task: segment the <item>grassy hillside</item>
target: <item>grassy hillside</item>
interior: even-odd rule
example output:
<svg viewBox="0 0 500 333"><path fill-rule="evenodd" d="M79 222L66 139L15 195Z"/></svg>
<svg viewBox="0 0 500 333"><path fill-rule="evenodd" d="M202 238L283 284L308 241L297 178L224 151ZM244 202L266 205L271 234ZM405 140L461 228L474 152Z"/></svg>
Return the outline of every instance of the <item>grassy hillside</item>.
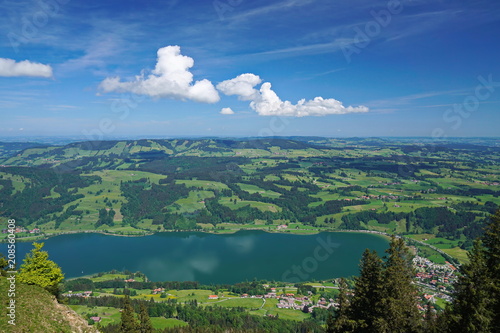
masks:
<svg viewBox="0 0 500 333"><path fill-rule="evenodd" d="M15 299L16 303L16 317L15 326L10 325L7 321L9 320L6 313L9 300L7 293L8 287L8 280L4 277L0 277L0 303L1 307L0 314L0 332L25 333L25 332L50 333L65 333L82 332L89 333L98 331L87 325L87 322L75 312L66 306L57 303L54 297L40 287L17 283Z"/></svg>

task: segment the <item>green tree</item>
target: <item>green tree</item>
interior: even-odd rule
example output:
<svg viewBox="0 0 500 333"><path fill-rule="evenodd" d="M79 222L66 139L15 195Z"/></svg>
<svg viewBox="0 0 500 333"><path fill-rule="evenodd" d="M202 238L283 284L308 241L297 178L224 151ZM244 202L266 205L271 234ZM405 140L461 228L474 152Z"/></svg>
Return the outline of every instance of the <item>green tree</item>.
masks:
<svg viewBox="0 0 500 333"><path fill-rule="evenodd" d="M341 278L339 284L339 295L337 299L338 305L334 320L333 321L330 317L327 322L327 333L355 332L355 322L351 319L350 314L350 302L348 294L348 287L345 278Z"/></svg>
<svg viewBox="0 0 500 333"><path fill-rule="evenodd" d="M447 309L450 332L496 332L500 331L500 243L500 211L498 211L491 217L491 221L485 229L484 235L479 239L475 241L472 250L468 253L469 263L462 265L460 269L461 274L455 286L455 296L451 307Z"/></svg>
<svg viewBox="0 0 500 333"><path fill-rule="evenodd" d="M139 321L139 332L144 333L151 333L154 331L150 318L148 311L146 307L143 303L140 304Z"/></svg>
<svg viewBox="0 0 500 333"><path fill-rule="evenodd" d="M332 333L334 332L335 322L334 316L331 311L330 313L329 311L328 317L326 323L327 328L326 331L328 333Z"/></svg>
<svg viewBox="0 0 500 333"><path fill-rule="evenodd" d="M5 255L4 255L0 253L0 276L4 276L6 275L6 271L5 268L7 267L8 263L7 259L6 259Z"/></svg>
<svg viewBox="0 0 500 333"><path fill-rule="evenodd" d="M360 268L360 275L355 280L354 295L352 299L350 311L352 319L357 322L357 332L375 332L374 323L381 315L382 308L381 303L383 279L383 263L377 252L366 249L362 257Z"/></svg>
<svg viewBox="0 0 500 333"><path fill-rule="evenodd" d="M33 243L34 248L31 252L27 254L21 266L17 277L17 281L28 284L37 285L57 296L58 294L58 284L65 278L59 266L54 262L48 259L48 252L41 250L45 243Z"/></svg>
<svg viewBox="0 0 500 333"><path fill-rule="evenodd" d="M415 274L412 263L412 255L402 239L392 236L389 249L386 252L388 256L384 266L384 279L381 290L382 296L381 301L382 315L374 323L376 331L381 332L408 333L415 332L419 332L422 323L421 316L418 310L417 303L417 289L413 282Z"/></svg>
<svg viewBox="0 0 500 333"><path fill-rule="evenodd" d="M439 325L437 316L431 302L426 303L426 310L423 325L423 332L428 333L439 333L443 332L443 331L439 329L438 325Z"/></svg>
<svg viewBox="0 0 500 333"><path fill-rule="evenodd" d="M139 326L137 321L135 317L133 308L131 304L129 296L125 295L123 302L123 309L121 313L121 331L119 332L126 333L138 333L139 331Z"/></svg>
<svg viewBox="0 0 500 333"><path fill-rule="evenodd" d="M491 306L492 312L494 313L492 325L492 330L495 332L500 332L500 210L497 210L494 215L491 216L490 222L486 228L483 237L483 242L485 246L485 253L487 265L490 273L489 276L491 279L492 287L490 297L492 301Z"/></svg>
<svg viewBox="0 0 500 333"><path fill-rule="evenodd" d="M456 292L450 317L450 329L454 332L490 332L492 319L493 314L490 307L491 300L490 296L491 282L489 275L483 244L480 240L476 240L472 250L468 253L469 263L461 266L461 273L455 286Z"/></svg>

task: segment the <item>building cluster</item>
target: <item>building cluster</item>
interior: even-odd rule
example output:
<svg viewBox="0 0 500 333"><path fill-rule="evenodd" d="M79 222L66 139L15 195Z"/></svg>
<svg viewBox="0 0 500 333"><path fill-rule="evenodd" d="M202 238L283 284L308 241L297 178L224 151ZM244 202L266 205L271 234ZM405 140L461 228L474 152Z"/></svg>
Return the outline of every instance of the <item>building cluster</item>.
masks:
<svg viewBox="0 0 500 333"><path fill-rule="evenodd" d="M396 200L400 199L400 196L392 195L377 195L372 194L368 195L363 195L355 199L366 200L384 200L382 199L391 200ZM409 197L407 196L401 196L404 197Z"/></svg>
<svg viewBox="0 0 500 333"><path fill-rule="evenodd" d="M447 301L451 301L452 285L457 281L457 268L448 262L444 265L436 264L425 258L416 255L413 261L416 271L416 279L418 284L434 292L425 293L424 297L427 301L434 302L436 297L441 298Z"/></svg>
<svg viewBox="0 0 500 333"><path fill-rule="evenodd" d="M23 227L16 227L14 231L14 233L25 233L36 234L40 233L40 229L39 228L35 228L30 230ZM10 232L9 229L2 229L2 233L8 233Z"/></svg>
<svg viewBox="0 0 500 333"><path fill-rule="evenodd" d="M165 292L165 288L155 288L157 289L153 289L151 293L154 294L160 294L164 292Z"/></svg>
<svg viewBox="0 0 500 333"><path fill-rule="evenodd" d="M325 298L320 298L315 304L310 296L299 296L292 293L282 293L280 294L276 293L276 288L269 288L272 290L270 292L264 295L253 295L243 294L239 297L244 298L255 298L274 299L278 299L277 308L298 310L302 311L306 305L310 313L317 307L327 309L332 306L336 307L337 305L333 299L326 300Z"/></svg>
<svg viewBox="0 0 500 333"><path fill-rule="evenodd" d="M401 185L401 182L385 182L379 181L378 183L383 185L386 186L397 185Z"/></svg>
<svg viewBox="0 0 500 333"><path fill-rule="evenodd" d="M82 297L86 298L92 295L92 291L87 291L76 293L72 293L74 292L70 291L67 293L62 295L62 296L69 297Z"/></svg>
<svg viewBox="0 0 500 333"><path fill-rule="evenodd" d="M292 294L287 294L279 296L279 302L277 305L278 308L290 309L299 310L303 311L305 306L307 306L307 308L310 313L313 312L314 308L322 308L327 309L332 306L336 308L338 304L334 303L333 299L326 300L325 298L320 298L315 304L312 299L307 296L300 297L296 297Z"/></svg>

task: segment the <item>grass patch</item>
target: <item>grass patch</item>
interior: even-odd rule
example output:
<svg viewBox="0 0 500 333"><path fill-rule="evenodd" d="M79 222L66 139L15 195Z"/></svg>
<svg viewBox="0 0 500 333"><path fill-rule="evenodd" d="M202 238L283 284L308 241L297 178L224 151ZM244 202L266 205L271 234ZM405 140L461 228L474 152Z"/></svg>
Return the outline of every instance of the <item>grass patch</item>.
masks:
<svg viewBox="0 0 500 333"><path fill-rule="evenodd" d="M173 318L155 317L151 317L151 322L154 328L157 329L173 328L180 327L184 327L189 325L189 324L183 321Z"/></svg>
<svg viewBox="0 0 500 333"><path fill-rule="evenodd" d="M218 302L210 303L208 304L213 305L218 305L224 307L241 307L251 309L256 309L260 308L263 304L263 300L262 299L252 298L231 298L229 299Z"/></svg>

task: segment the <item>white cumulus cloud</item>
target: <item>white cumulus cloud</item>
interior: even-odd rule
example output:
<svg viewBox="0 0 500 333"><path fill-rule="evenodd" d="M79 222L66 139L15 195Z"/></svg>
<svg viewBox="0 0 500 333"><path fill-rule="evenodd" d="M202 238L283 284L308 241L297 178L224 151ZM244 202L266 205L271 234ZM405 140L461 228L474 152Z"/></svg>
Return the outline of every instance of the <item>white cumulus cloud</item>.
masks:
<svg viewBox="0 0 500 333"><path fill-rule="evenodd" d="M222 108L220 112L221 114L226 115L231 115L235 113L231 108L227 107L226 108Z"/></svg>
<svg viewBox="0 0 500 333"><path fill-rule="evenodd" d="M50 78L53 76L52 67L49 65L33 62L26 60L18 62L14 60L5 58L0 58L0 77L18 77L22 76L35 77L41 77Z"/></svg>
<svg viewBox="0 0 500 333"><path fill-rule="evenodd" d="M259 92L254 87L262 82L261 78L255 74L248 73L239 75L235 78L228 80L222 82L217 85L217 89L226 95L237 95L240 100L252 100L258 97Z"/></svg>
<svg viewBox="0 0 500 333"><path fill-rule="evenodd" d="M365 106L344 106L342 102L331 98L316 97L311 100L300 99L297 104L293 104L289 101L282 101L276 93L271 88L271 83L265 81L258 90L254 87L261 83L260 77L249 73L240 75L233 79L224 81L218 84L216 88L226 95L237 95L240 100L251 100L250 107L260 115L265 116L292 116L296 117L313 116L320 116L336 114L359 113L369 112L369 109Z"/></svg>
<svg viewBox="0 0 500 333"><path fill-rule="evenodd" d="M135 77L134 81L121 81L120 77L114 77L106 78L100 85L100 89L104 92L130 92L157 98L188 99L198 102L207 103L213 103L218 102L220 98L218 92L209 80L204 79L193 83L193 75L189 70L194 64L194 60L187 56L182 55L179 46L168 46L159 49L157 53L157 63L155 69L147 76L143 73Z"/></svg>

